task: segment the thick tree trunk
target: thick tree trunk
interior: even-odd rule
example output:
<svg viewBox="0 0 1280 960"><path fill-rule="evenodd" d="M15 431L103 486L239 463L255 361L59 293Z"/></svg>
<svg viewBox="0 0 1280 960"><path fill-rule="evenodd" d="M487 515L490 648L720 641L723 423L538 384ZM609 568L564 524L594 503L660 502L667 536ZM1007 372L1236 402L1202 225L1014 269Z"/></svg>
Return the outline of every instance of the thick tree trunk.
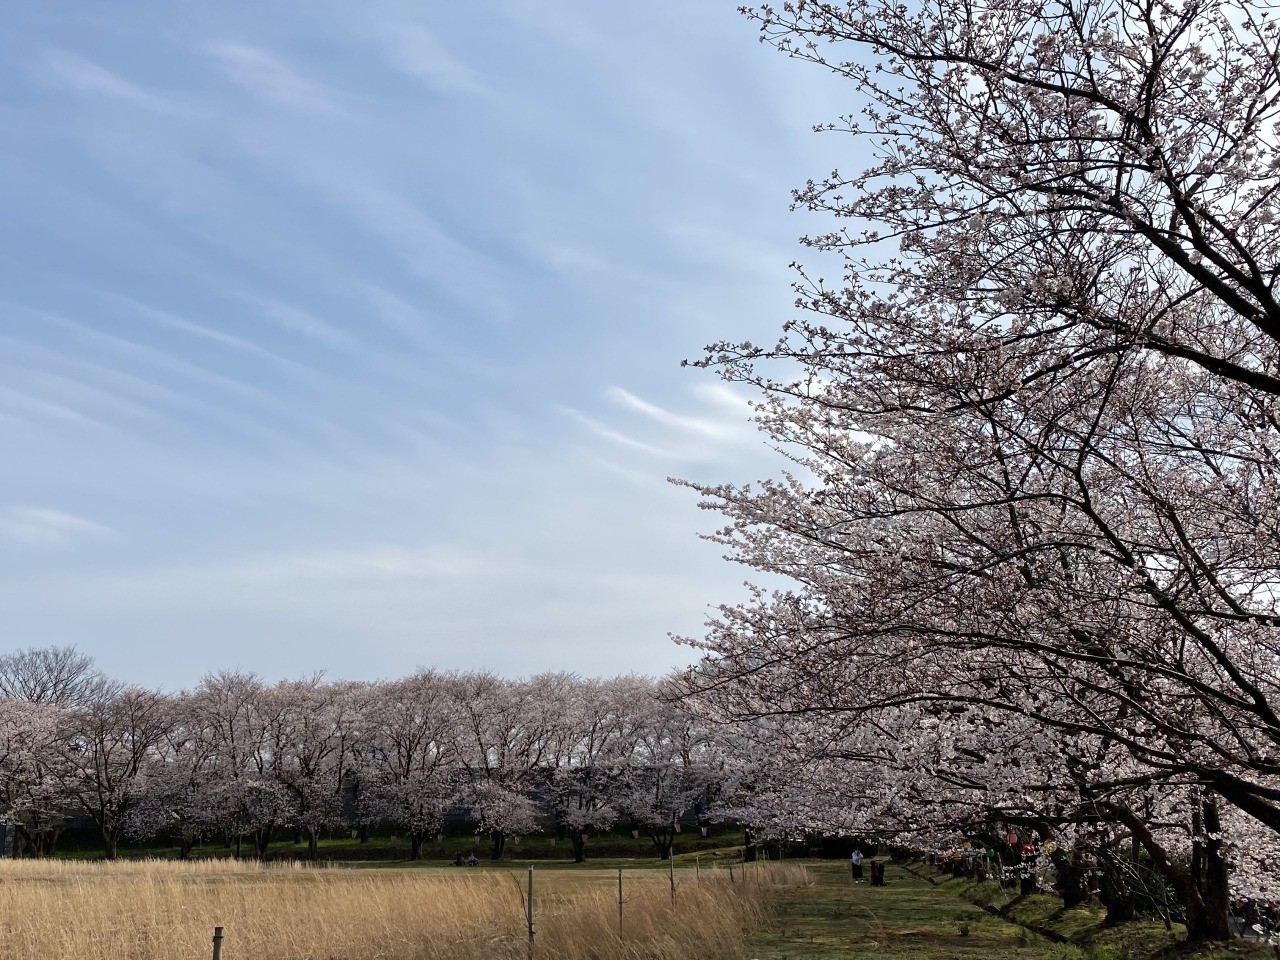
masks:
<svg viewBox="0 0 1280 960"><path fill-rule="evenodd" d="M670 860L673 854L674 826L664 828L650 827L648 831L654 845L658 848L660 860Z"/></svg>
<svg viewBox="0 0 1280 960"><path fill-rule="evenodd" d="M1193 822L1197 838L1194 842L1190 873L1191 884L1197 893L1187 905L1187 940L1192 943L1201 943L1230 940L1232 936L1229 921L1229 896L1227 866L1220 837L1221 826L1216 799L1207 793L1202 799Z"/></svg>
<svg viewBox="0 0 1280 960"><path fill-rule="evenodd" d="M1216 805L1213 796L1206 796L1198 806L1198 815L1192 816L1195 835L1208 832L1209 838L1193 845L1192 863L1189 868L1174 863L1168 853L1156 840L1146 824L1123 805L1113 808L1148 854L1154 867L1172 887L1185 909L1188 943L1230 940L1231 934L1227 913L1228 901L1226 867L1216 829L1202 830L1200 825L1220 827Z"/></svg>
<svg viewBox="0 0 1280 960"><path fill-rule="evenodd" d="M307 829L308 859L314 862L318 859L318 844L319 832L317 828L311 827Z"/></svg>
<svg viewBox="0 0 1280 960"><path fill-rule="evenodd" d="M255 853L258 859L264 859L266 855L271 840L273 829L273 825L268 825L254 830L254 843Z"/></svg>
<svg viewBox="0 0 1280 960"><path fill-rule="evenodd" d="M582 863L586 861L585 853L586 833L578 832L573 835L571 839L574 861L576 863Z"/></svg>
<svg viewBox="0 0 1280 960"><path fill-rule="evenodd" d="M1089 897L1087 874L1074 853L1068 855L1060 849L1052 857L1057 876L1058 891L1063 900L1064 908L1068 909L1085 903Z"/></svg>
<svg viewBox="0 0 1280 960"><path fill-rule="evenodd" d="M491 832L492 848L492 860L501 860L505 851L506 835L504 831L500 830L495 830Z"/></svg>
<svg viewBox="0 0 1280 960"><path fill-rule="evenodd" d="M1103 922L1105 927L1115 927L1133 920L1136 915L1136 899L1132 891L1125 882L1117 866L1108 857L1102 864L1100 891L1100 898L1106 909L1106 914ZM1118 851L1114 856L1120 856Z"/></svg>
<svg viewBox="0 0 1280 960"><path fill-rule="evenodd" d="M418 861L422 859L422 849L425 837L423 831L410 831L409 835L410 841L410 860L414 861Z"/></svg>

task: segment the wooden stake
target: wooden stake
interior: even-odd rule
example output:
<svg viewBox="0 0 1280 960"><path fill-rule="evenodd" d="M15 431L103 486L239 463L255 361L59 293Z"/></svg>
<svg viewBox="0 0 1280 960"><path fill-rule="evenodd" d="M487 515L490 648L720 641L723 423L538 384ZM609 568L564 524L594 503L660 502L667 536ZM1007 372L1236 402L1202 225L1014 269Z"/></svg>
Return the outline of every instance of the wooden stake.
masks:
<svg viewBox="0 0 1280 960"><path fill-rule="evenodd" d="M212 940L213 946L212 960L221 960L221 955L223 936L223 926L215 926Z"/></svg>
<svg viewBox="0 0 1280 960"><path fill-rule="evenodd" d="M534 920L534 869L531 865L528 869L527 921L528 933L528 954L529 960L533 960L535 935Z"/></svg>
<svg viewBox="0 0 1280 960"><path fill-rule="evenodd" d="M619 937L621 938L623 934L623 870L619 867L618 874L618 927Z"/></svg>
<svg viewBox="0 0 1280 960"><path fill-rule="evenodd" d="M695 855L695 879L700 882L700 857Z"/></svg>
<svg viewBox="0 0 1280 960"><path fill-rule="evenodd" d="M674 905L675 899L674 863L674 853L673 850L669 858L669 875L671 900Z"/></svg>

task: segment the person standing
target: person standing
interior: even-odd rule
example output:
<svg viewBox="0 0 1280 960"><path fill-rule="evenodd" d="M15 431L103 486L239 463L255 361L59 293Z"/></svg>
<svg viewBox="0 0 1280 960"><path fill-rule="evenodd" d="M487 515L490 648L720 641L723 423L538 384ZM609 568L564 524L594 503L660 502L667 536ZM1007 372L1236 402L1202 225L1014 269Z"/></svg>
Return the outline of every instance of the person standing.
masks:
<svg viewBox="0 0 1280 960"><path fill-rule="evenodd" d="M858 883L863 882L863 860L861 852L859 848L855 846L851 854L851 870L853 882Z"/></svg>
<svg viewBox="0 0 1280 960"><path fill-rule="evenodd" d="M884 886L885 881L884 878L885 862L880 860L872 859L870 864L871 882L871 886Z"/></svg>

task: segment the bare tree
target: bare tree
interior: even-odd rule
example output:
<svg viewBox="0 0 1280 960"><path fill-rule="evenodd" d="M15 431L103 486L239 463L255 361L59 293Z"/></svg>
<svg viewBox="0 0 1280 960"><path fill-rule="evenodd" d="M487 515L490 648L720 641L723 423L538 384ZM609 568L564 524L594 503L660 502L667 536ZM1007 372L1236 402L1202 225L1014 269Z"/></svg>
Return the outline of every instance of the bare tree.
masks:
<svg viewBox="0 0 1280 960"><path fill-rule="evenodd" d="M63 707L78 706L88 701L105 681L91 657L80 652L73 646L29 648L0 656L0 697Z"/></svg>

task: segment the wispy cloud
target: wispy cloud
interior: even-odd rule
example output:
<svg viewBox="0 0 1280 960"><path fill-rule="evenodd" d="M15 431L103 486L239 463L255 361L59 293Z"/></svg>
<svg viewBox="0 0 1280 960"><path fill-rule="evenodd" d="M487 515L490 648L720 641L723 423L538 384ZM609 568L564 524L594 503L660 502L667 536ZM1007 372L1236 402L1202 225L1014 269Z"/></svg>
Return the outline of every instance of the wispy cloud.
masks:
<svg viewBox="0 0 1280 960"><path fill-rule="evenodd" d="M563 408L564 412L580 423L593 433L616 444L657 456L670 456L669 452L626 435L573 408Z"/></svg>
<svg viewBox="0 0 1280 960"><path fill-rule="evenodd" d="M473 95L485 95L487 91L474 70L449 52L432 31L418 24L396 23L386 25L380 32L380 38L392 65L401 72L417 79L436 89Z"/></svg>
<svg viewBox="0 0 1280 960"><path fill-rule="evenodd" d="M82 426L98 427L106 425L101 421L87 416L67 406L8 387L0 385L0 412L7 408L25 420L47 421Z"/></svg>
<svg viewBox="0 0 1280 960"><path fill-rule="evenodd" d="M416 274L437 284L461 302L475 304L491 319L505 319L508 311L498 284L498 271L484 256L449 234L430 216L409 200L373 183L345 181L328 183L328 192L372 233L391 243L409 268Z"/></svg>
<svg viewBox="0 0 1280 960"><path fill-rule="evenodd" d="M66 546L83 537L98 537L115 533L110 527L66 512L34 506L9 506L0 512L0 538L24 546L57 548Z"/></svg>
<svg viewBox="0 0 1280 960"><path fill-rule="evenodd" d="M263 314L283 328L335 346L343 346L352 343L353 339L349 334L318 318L304 309L276 300L265 300L258 305Z"/></svg>
<svg viewBox="0 0 1280 960"><path fill-rule="evenodd" d="M371 304L378 318L387 326L402 334L413 337L420 337L429 325L422 312L403 298L387 290L372 284L359 285L358 293Z"/></svg>
<svg viewBox="0 0 1280 960"><path fill-rule="evenodd" d="M254 96L294 110L312 114L324 114L337 112L335 97L319 85L303 77L280 59L264 49L239 43L220 43L211 45L208 50L220 63L229 78Z"/></svg>
<svg viewBox="0 0 1280 960"><path fill-rule="evenodd" d="M83 642L123 677L172 681L227 662L280 671L330 664L340 675L403 671L418 661L502 663L505 669L659 669L685 655L667 645L667 631L690 632L742 577L694 534L707 524L692 495L662 478L704 472L710 481L768 474L744 403L706 373L677 374L679 358L719 337L761 340L790 307L785 264L795 253L754 247L751 238L799 232L785 217L787 187L813 165L789 143L804 101L769 115L776 78L750 42L729 8L672 3L638 15L624 5L588 4L552 11L515 4L279 4L226 0L191 15L185 4L112 5L109 30L92 10L28 3L0 38L0 74L10 141L0 170L9 237L0 247L0 365L0 438L6 445L0 517L0 610L25 643Z"/></svg>
<svg viewBox="0 0 1280 960"><path fill-rule="evenodd" d="M619 387L611 387L608 392L609 399L629 410L639 413L656 422L685 433L720 441L740 440L752 433L742 423L731 420L716 420L672 412Z"/></svg>
<svg viewBox="0 0 1280 960"><path fill-rule="evenodd" d="M283 364L294 363L271 352L256 344L212 327L192 321L165 310L156 308L131 298L100 291L98 296L132 316L137 317L163 328L181 332L196 338L206 340Z"/></svg>
<svg viewBox="0 0 1280 960"><path fill-rule="evenodd" d="M128 80L90 60L70 51L59 49L47 49L36 63L35 72L43 81L78 94L113 99L157 113L173 113L180 112L172 102L142 86Z"/></svg>

